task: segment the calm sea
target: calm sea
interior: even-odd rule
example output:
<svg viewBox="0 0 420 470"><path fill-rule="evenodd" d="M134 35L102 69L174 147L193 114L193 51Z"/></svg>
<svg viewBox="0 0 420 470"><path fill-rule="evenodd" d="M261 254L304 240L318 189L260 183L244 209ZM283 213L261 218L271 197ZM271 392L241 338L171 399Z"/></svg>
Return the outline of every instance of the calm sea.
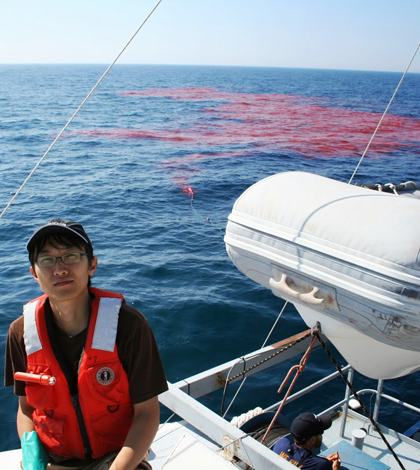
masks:
<svg viewBox="0 0 420 470"><path fill-rule="evenodd" d="M227 218L236 198L256 180L286 170L305 170L348 181L400 79L400 74L267 68L159 66L118 66L114 68L73 122L0 221L0 311L1 363L9 323L21 314L22 304L41 293L31 276L24 244L35 227L57 216L82 222L92 239L100 264L93 285L124 293L127 301L145 313L156 335L169 380L173 382L260 347L282 307L282 301L238 272L226 255L223 237ZM4 66L0 66L0 167L1 175L0 210L5 206L105 69L99 65ZM420 75L409 73L354 181L380 183L420 180ZM230 412L231 416L278 400L276 391L283 378L281 370L265 374L262 380L249 380ZM10 389L0 388L3 410L0 425L0 445L2 450L19 446L15 428L16 400ZM386 390L419 407L420 374L387 382ZM337 400L342 397L342 384L328 386L313 402L298 401L286 406L285 413L291 416L302 410L320 411L321 399ZM306 328L292 307L288 307L281 325L274 332L271 343ZM316 352L297 386L302 387L321 372L334 370L324 351ZM396 414L392 408L386 412L392 424L403 430L413 423L413 414ZM214 409L220 410L220 395L202 399ZM356 377L361 386L372 386L369 380Z"/></svg>

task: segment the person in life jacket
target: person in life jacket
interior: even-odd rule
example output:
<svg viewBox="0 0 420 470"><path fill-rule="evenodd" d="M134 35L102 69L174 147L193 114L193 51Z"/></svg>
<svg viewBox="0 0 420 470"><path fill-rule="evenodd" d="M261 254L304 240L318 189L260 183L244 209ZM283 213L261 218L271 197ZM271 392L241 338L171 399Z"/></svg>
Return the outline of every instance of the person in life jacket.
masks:
<svg viewBox="0 0 420 470"><path fill-rule="evenodd" d="M302 413L293 420L290 430L291 434L295 442L290 441L287 437L283 437L276 442L273 447L273 451L297 467L306 470L339 470L341 463L340 458L337 452L325 458L314 454L314 450L320 447L322 443L322 435L325 430L331 427L332 423L331 417L328 415L317 416L312 413Z"/></svg>
<svg viewBox="0 0 420 470"><path fill-rule="evenodd" d="M140 312L127 305L123 295L91 287L91 278L96 271L98 262L90 240L82 226L77 222L55 219L35 230L27 245L31 264L30 271L44 294L24 305L24 315L12 323L9 330L6 351L5 384L14 386L19 399L17 420L18 434L21 439L27 466L31 465L32 436L36 438L50 463L47 468L101 469L151 469L150 465L144 460L159 426L159 405L157 395L167 390L166 378L153 334L146 320Z"/></svg>

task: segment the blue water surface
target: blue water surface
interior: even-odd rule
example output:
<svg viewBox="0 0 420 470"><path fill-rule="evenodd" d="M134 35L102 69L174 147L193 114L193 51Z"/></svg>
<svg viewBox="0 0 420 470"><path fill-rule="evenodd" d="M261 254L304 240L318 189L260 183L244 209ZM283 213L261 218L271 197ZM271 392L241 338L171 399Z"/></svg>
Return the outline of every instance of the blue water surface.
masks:
<svg viewBox="0 0 420 470"><path fill-rule="evenodd" d="M245 189L260 179L280 171L305 170L347 181L353 172L358 159L354 155L313 158L279 148L263 148L230 141L222 151L238 151L239 156L230 158L190 158L207 151L200 143L151 138L134 138L127 130L175 131L200 126L210 130L219 120L203 109L219 105L211 100L196 101L154 97L127 97L123 92L153 88L211 87L231 93L258 94L281 94L322 99L322 105L366 113L382 113L400 78L399 74L391 73L239 67L136 66L116 65L70 126L68 136L60 139L0 221L0 311L1 363L9 324L21 314L23 304L41 293L30 275L25 243L35 227L56 216L81 221L92 239L99 264L93 285L123 293L128 302L146 315L155 333L169 381L174 382L260 347L283 305L282 301L238 272L227 256L223 240L224 228L234 202ZM2 65L0 69L0 165L1 177L0 206L2 210L106 68L100 65ZM420 181L419 140L417 135L417 144L364 161L358 174L358 182ZM278 399L277 389L283 379L282 372L276 371L264 373L262 380L250 379L229 413L230 417L258 406L267 406ZM420 119L420 75L409 74L392 107L393 114L407 118ZM17 401L9 387L0 389L3 412L0 424L0 450L19 447L15 423ZM321 411L321 399L327 398L330 404L342 398L343 385L328 385L312 402L299 400L285 407L285 414L292 416L303 410ZM409 377L387 381L386 390L419 407L420 374L416 373ZM307 328L292 307L288 306L280 326L274 331L272 343ZM302 388L320 373L333 371L334 367L323 351L316 351L297 387ZM413 414L397 414L391 405L384 414L390 424L401 430L407 429L416 418ZM202 399L211 408L220 411L220 395ZM356 376L359 386L376 386L371 380ZM193 203L183 189L191 186L195 192ZM117 129L125 131L115 139ZM245 150L249 152L241 159L240 152Z"/></svg>

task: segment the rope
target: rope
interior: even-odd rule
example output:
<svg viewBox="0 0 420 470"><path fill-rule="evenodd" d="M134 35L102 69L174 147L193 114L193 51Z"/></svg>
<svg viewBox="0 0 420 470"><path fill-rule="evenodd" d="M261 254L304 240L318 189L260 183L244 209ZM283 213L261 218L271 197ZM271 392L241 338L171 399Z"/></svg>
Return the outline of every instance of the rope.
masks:
<svg viewBox="0 0 420 470"><path fill-rule="evenodd" d="M140 26L132 36L121 51L110 65L84 99L76 110L56 137L21 185L9 202L0 214L0 219L1 219L21 191L54 146L59 139L76 116L106 76L128 47L163 0L159 0L157 3Z"/></svg>
<svg viewBox="0 0 420 470"><path fill-rule="evenodd" d="M368 143L368 144L359 161L354 172L349 181L348 184L350 184L355 176L366 154L377 132L390 107L390 106L394 99L413 61L417 53L420 48L420 44L419 44L409 63L407 67L388 104L377 126Z"/></svg>
<svg viewBox="0 0 420 470"><path fill-rule="evenodd" d="M245 423L256 416L261 415L259 414L263 413L263 409L260 407L258 407L254 409L233 418L232 419L230 423L234 426L238 428L239 428Z"/></svg>
<svg viewBox="0 0 420 470"><path fill-rule="evenodd" d="M278 391L279 395L280 394L294 371L296 372L294 377L284 397L280 406L262 438L261 443L265 443L264 442L281 412L299 376L304 370L306 366L308 359L313 347L316 343L317 337L313 331L312 333L313 335L309 346L298 365L292 367L281 385Z"/></svg>
<svg viewBox="0 0 420 470"><path fill-rule="evenodd" d="M193 204L193 199L191 196L190 204L193 212L199 220L204 220L212 225L213 227L214 228L222 233L225 233L225 230L221 228L214 224L210 217L201 215L195 208Z"/></svg>
<svg viewBox="0 0 420 470"><path fill-rule="evenodd" d="M319 330L314 331L314 335L318 340L335 366L337 370L355 397L358 401L363 411L371 422L374 427L381 437L383 441L398 463L402 470L405 470L405 468L380 429L378 425L369 412L363 403L355 390L341 369L341 368L331 353L319 334Z"/></svg>

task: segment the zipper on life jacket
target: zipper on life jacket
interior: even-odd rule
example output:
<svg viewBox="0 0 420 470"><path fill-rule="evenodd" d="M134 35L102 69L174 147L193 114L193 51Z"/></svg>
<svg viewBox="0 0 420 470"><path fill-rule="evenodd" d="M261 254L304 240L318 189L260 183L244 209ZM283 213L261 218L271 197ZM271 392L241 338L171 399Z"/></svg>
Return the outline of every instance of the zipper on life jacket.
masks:
<svg viewBox="0 0 420 470"><path fill-rule="evenodd" d="M71 395L73 405L76 415L79 426L84 447L85 458L91 457L92 452L89 440L88 435L84 421L83 416L78 397L78 393Z"/></svg>
<svg viewBox="0 0 420 470"><path fill-rule="evenodd" d="M58 326L54 326L52 311L48 301L45 306L45 317L47 330L50 341L51 347L60 367L66 378L73 407L74 408L80 431L86 458L87 457L91 457L92 452L78 396L78 377L80 366L85 348L83 346L80 356L76 374L70 365L66 360L63 352L55 334L54 329L55 328L59 329ZM85 335L84 342L86 342L88 326L85 331Z"/></svg>

